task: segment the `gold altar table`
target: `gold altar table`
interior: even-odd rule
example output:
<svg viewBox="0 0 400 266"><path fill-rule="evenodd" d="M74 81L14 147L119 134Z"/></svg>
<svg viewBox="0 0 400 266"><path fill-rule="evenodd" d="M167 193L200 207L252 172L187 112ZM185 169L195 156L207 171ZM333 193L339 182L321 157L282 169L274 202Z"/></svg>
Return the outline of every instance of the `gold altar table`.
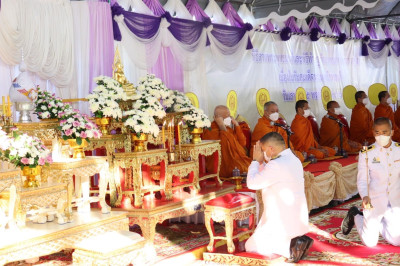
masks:
<svg viewBox="0 0 400 266"><path fill-rule="evenodd" d="M106 155L111 168L113 154L115 153L115 149L124 149L126 153L127 152L131 152L131 141L130 134L115 134L111 135L103 135L101 138L97 139L94 138L90 140L87 147L83 149L87 151L92 151L99 148L105 148L106 150Z"/></svg>
<svg viewBox="0 0 400 266"><path fill-rule="evenodd" d="M134 196L134 207L142 207L144 194L148 192L160 191L164 191L165 187L164 183L165 181L165 177L160 177L160 185L152 185L144 184L144 179L142 173L142 166L145 165L151 166L160 165L162 169L160 171L165 171L168 158L166 151L166 149L158 149L141 152L119 153L115 153L113 162L114 168L114 175L119 182L117 183L118 199L115 206L120 206L121 204L123 194L127 196L132 200L132 196ZM127 169L132 169L132 174L131 176L128 170L124 178L119 179L119 167Z"/></svg>
<svg viewBox="0 0 400 266"><path fill-rule="evenodd" d="M136 208L129 211L128 216L130 219L130 225L136 224L140 226L144 237L154 243L156 224L161 223L165 220L172 218L182 217L192 215L198 212L204 211L204 204L208 201L217 197L225 195L225 194L234 192L235 185L229 184L225 184L221 187L217 186L210 186L201 190L198 195L193 196L188 193L179 193L173 194L173 199L168 201L164 199L158 200L154 198L149 200L145 200L142 208Z"/></svg>
<svg viewBox="0 0 400 266"><path fill-rule="evenodd" d="M199 179L198 181L199 175L198 164L194 161L187 162L183 162L174 164L169 164L167 167L167 171L165 185L165 194L167 200L171 200L173 196L173 190L187 187L191 187L196 193L200 189L199 186ZM179 180L175 180L176 177ZM185 177L190 176L187 178Z"/></svg>
<svg viewBox="0 0 400 266"><path fill-rule="evenodd" d="M72 216L72 222L62 225L53 222L42 224L27 222L26 227L15 230L7 230L3 232L0 241L0 265L10 262L23 260L37 257L55 253L65 249L71 249L78 243L84 239L101 234L105 232L123 230L129 230L129 221L126 216L126 212L112 212L108 214L103 214L99 212L93 212L81 214L74 212Z"/></svg>
<svg viewBox="0 0 400 266"><path fill-rule="evenodd" d="M196 144L182 144L181 147L182 157L185 158L191 157L195 161L199 170L199 182L210 178L214 178L217 185L222 185L222 182L219 177L219 174L221 162L221 148L218 140L204 140L200 143ZM215 165L213 173L208 173L202 169L206 167L202 165L202 156L210 156L214 156L213 160Z"/></svg>
<svg viewBox="0 0 400 266"><path fill-rule="evenodd" d="M7 188L8 188L13 184L16 186L17 190L17 191L21 189L22 183L21 172L20 168L15 168L17 169L1 169L0 172L0 192Z"/></svg>
<svg viewBox="0 0 400 266"><path fill-rule="evenodd" d="M58 119L49 119L47 120L41 120L40 122L20 123L14 123L14 124L18 129L20 131L34 137L41 139L46 146L52 146L52 141L55 139L61 139L61 133L58 129L59 123Z"/></svg>
<svg viewBox="0 0 400 266"><path fill-rule="evenodd" d="M66 159L61 162L54 162L48 166L43 167L42 172L42 184L46 182L50 178L59 183L73 183L73 176L75 176L75 184L74 191L75 197L74 201L77 202L78 208L78 212L90 212L90 177L98 173L100 174L99 193L98 199L92 198L93 201L99 201L101 206L102 213L108 213L112 209L106 204L105 197L107 186L109 182L109 168L107 160L105 157L91 156L87 156L86 158L80 159ZM109 189L113 189L111 185Z"/></svg>

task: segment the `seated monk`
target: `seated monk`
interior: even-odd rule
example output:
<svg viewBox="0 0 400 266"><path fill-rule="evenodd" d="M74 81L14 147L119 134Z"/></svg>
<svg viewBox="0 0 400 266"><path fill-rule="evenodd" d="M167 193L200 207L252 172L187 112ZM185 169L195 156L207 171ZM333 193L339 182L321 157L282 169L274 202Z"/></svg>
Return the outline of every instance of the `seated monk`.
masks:
<svg viewBox="0 0 400 266"><path fill-rule="evenodd" d="M284 139L287 146L288 147L288 140L286 131L282 128L278 126L273 125L279 118L279 110L278 105L274 102L271 101L264 104L264 116L258 120L258 122L253 131L251 139L251 143L250 158L253 154L253 148L258 141L266 134L272 132L276 132L280 134ZM297 151L293 151L295 155L299 158L301 162L304 162L304 157L301 152ZM290 146L289 148L294 148L290 140L289 144Z"/></svg>
<svg viewBox="0 0 400 266"><path fill-rule="evenodd" d="M236 166L241 172L246 172L252 160L247 156L245 151L246 139L237 121L231 117L229 109L225 106L220 105L215 108L214 115L214 120L211 125L211 130L205 130L203 137L204 140L220 140L221 150L221 157L220 177L232 177L232 173ZM208 171L213 168L213 161L206 160L206 167Z"/></svg>
<svg viewBox="0 0 400 266"><path fill-rule="evenodd" d="M301 152L305 152L309 155L314 155L316 159L321 159L334 156L337 152L333 149L328 147L324 147L318 144L314 137L313 130L310 122L308 119L308 117L311 113L309 105L306 100L300 100L296 102L295 110L296 108L296 115L291 125L294 134L291 139L295 150L297 150Z"/></svg>
<svg viewBox="0 0 400 266"><path fill-rule="evenodd" d="M390 119L392 123L392 129L394 132L392 138L395 142L400 142L400 128L396 125L393 110L390 105L392 101L391 100L390 95L387 91L383 91L378 94L378 97L380 104L376 107L374 115L374 119L376 119L380 117L385 117Z"/></svg>
<svg viewBox="0 0 400 266"><path fill-rule="evenodd" d="M368 101L368 97L364 91L358 91L355 95L356 104L352 111L351 119L350 124L350 135L349 139L362 144L364 146L368 146L375 142L375 138L374 138L372 129L373 125L373 121L371 112L366 108Z"/></svg>
<svg viewBox="0 0 400 266"><path fill-rule="evenodd" d="M335 147L340 148L340 127L336 120L339 120L338 115L341 114L340 109L340 105L335 101L330 101L327 105L327 109L328 111L327 116L324 116L321 123L320 132L320 144L326 146L333 148ZM358 152L362 148L362 144L349 140L343 131L343 148L346 152L350 153L354 153Z"/></svg>
<svg viewBox="0 0 400 266"><path fill-rule="evenodd" d="M400 110L399 106L400 108L400 104L398 101L397 108L397 109L394 114L394 118L396 126L400 128Z"/></svg>

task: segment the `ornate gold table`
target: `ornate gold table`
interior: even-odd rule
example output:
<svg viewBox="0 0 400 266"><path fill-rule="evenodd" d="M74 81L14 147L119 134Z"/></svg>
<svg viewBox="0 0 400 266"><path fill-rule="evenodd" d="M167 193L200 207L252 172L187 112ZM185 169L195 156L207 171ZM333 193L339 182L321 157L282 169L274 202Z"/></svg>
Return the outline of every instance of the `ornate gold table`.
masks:
<svg viewBox="0 0 400 266"><path fill-rule="evenodd" d="M88 143L88 146L84 148L86 151L90 151L94 150L98 148L105 148L106 150L106 155L109 163L111 164L112 162L113 154L115 153L115 149L125 149L125 152L131 152L131 141L130 134L115 134L113 135L103 135L101 138L97 139L90 139L90 143Z"/></svg>
<svg viewBox="0 0 400 266"><path fill-rule="evenodd" d="M37 137L38 138L42 140L46 146L51 146L52 144L53 139L61 139L61 133L58 129L59 123L57 119L50 119L48 120L41 120L40 122L22 123L14 123L14 124L18 129L18 130L31 136Z"/></svg>
<svg viewBox="0 0 400 266"><path fill-rule="evenodd" d="M105 157L92 156L88 156L83 159L66 159L61 162L54 162L48 166L42 168L42 183L47 182L48 178L52 178L54 182L67 183L73 183L73 176L75 176L75 197L74 201L76 201L78 206L78 212L90 212L90 204L91 200L89 196L90 194L90 177L98 173L100 174L99 192L99 198L92 198L92 201L100 201L101 209L102 213L108 213L112 209L106 204L105 197L107 187L110 178L108 169L109 169L108 163Z"/></svg>
<svg viewBox="0 0 400 266"><path fill-rule="evenodd" d="M167 165L167 171L165 185L165 194L167 200L171 200L173 196L172 194L174 189L184 188L186 187L190 187L196 192L200 189L199 186L198 174L199 176L198 164L194 161L187 162L183 162L174 164Z"/></svg>
<svg viewBox="0 0 400 266"><path fill-rule="evenodd" d="M21 172L21 171L18 167L17 169L9 170L4 169L0 170L0 192L7 188L9 188L13 183L16 187L19 191L22 185Z"/></svg>
<svg viewBox="0 0 400 266"><path fill-rule="evenodd" d="M119 177L119 168L132 169L132 175L126 174L124 179L115 178L120 181L117 183L118 199L115 206L120 206L121 204L123 194L127 196L132 200L132 196L134 195L134 206L138 207L142 206L144 193L164 190L164 186L165 178L160 177L160 185L148 185L143 183L142 166L144 165L151 166L160 165L163 169L159 170L165 172L168 157L165 149L158 149L141 152L119 153L114 153L114 159L113 163L114 167L114 176Z"/></svg>
<svg viewBox="0 0 400 266"><path fill-rule="evenodd" d="M185 158L191 157L195 161L199 170L199 181L205 180L211 178L215 179L217 185L222 185L222 182L219 177L220 166L221 164L221 148L218 140L204 140L200 143L196 144L182 144L181 147L182 157ZM213 173L208 173L203 170L201 159L201 156L211 156L212 154L214 162L216 168Z"/></svg>

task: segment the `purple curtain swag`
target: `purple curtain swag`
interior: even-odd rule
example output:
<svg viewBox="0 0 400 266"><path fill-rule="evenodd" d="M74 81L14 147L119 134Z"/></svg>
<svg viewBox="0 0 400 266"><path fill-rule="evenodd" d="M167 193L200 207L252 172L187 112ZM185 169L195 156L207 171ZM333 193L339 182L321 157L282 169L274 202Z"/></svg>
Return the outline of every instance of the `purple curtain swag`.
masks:
<svg viewBox="0 0 400 266"><path fill-rule="evenodd" d="M177 18L173 18L167 11L159 17L141 14L124 10L124 9L116 3L111 7L112 11L112 17L120 15L124 15L124 21L131 32L140 38L145 39L151 39L158 31L162 18L166 18L170 25L168 28L172 35L179 41L185 44L192 44L200 38L203 28L207 28L212 24L214 29L210 33L222 44L229 47L233 47L242 39L246 32L252 30L252 25L248 23L244 24L242 28L218 24L213 24L209 18L205 18L202 22ZM113 20L114 39L118 41L122 39L121 33L117 22ZM250 38L248 38L247 49L253 49ZM207 40L207 46L211 43Z"/></svg>

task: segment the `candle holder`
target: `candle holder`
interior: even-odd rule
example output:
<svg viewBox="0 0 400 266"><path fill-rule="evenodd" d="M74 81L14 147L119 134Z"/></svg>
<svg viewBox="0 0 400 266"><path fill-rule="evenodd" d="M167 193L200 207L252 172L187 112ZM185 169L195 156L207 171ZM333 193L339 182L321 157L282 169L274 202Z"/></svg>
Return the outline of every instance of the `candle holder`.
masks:
<svg viewBox="0 0 400 266"><path fill-rule="evenodd" d="M1 117L2 127L4 131L8 134L10 134L12 132L12 128L14 128L13 120L11 116L7 116L3 115Z"/></svg>

